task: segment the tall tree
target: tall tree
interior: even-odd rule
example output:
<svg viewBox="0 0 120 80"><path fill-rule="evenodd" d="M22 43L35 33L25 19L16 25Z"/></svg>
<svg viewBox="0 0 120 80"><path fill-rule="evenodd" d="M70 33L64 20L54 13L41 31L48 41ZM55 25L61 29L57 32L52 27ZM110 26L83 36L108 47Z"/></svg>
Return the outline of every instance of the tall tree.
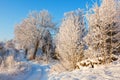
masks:
<svg viewBox="0 0 120 80"><path fill-rule="evenodd" d="M45 35L47 31L50 32L49 30L52 29L50 30L54 29L55 25L55 23L53 23L52 18L52 17L47 10L43 10L39 12L31 12L27 18L22 21L22 23L16 25L15 30L15 38L17 42L25 48L27 49L32 46L34 47L34 53L32 57L32 59L35 59L36 54L39 47L40 46L42 45L42 47L44 43L43 42L43 37L48 36L46 35Z"/></svg>
<svg viewBox="0 0 120 80"><path fill-rule="evenodd" d="M82 39L84 35L85 31L83 16L83 14L81 10L79 8L78 10L69 12L64 14L66 15L65 16L60 27L59 32L57 35L56 44L56 49L60 57L60 60L64 62L66 64L63 66L69 70L77 68L76 67L76 63L82 60L83 54L83 43Z"/></svg>
<svg viewBox="0 0 120 80"><path fill-rule="evenodd" d="M106 56L110 56L109 57L111 60L111 55L116 53L118 53L118 52L120 48L120 35L119 37L120 33L120 11L119 11L120 9L117 4L118 1L112 0L102 0L102 2L100 6L96 5L90 10L92 10L90 14L89 12L87 19L88 17L89 27L89 34L86 36L89 38L86 38L92 40L92 41L91 43L88 39L88 41L89 46L96 51L103 54L104 56L104 61L106 61Z"/></svg>

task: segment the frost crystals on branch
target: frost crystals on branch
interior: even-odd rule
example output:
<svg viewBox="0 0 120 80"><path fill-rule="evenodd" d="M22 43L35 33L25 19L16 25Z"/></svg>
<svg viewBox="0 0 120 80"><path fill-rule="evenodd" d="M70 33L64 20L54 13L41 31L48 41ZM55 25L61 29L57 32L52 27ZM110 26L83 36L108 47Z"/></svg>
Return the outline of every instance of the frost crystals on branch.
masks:
<svg viewBox="0 0 120 80"><path fill-rule="evenodd" d="M75 69L76 67L76 63L82 60L83 56L83 39L82 39L84 35L85 31L83 16L83 14L81 10L79 8L78 10L69 12L64 14L66 15L65 16L60 27L59 33L57 34L56 49L57 47L56 52L59 54L61 62L65 63L63 65L66 69L71 70Z"/></svg>
<svg viewBox="0 0 120 80"><path fill-rule="evenodd" d="M120 53L120 8L118 4L119 4L117 0L116 1L114 0L102 0L102 2L100 6L96 5L91 9L91 13L89 13L87 18L89 23L89 33L86 38L86 41L89 46L89 48L96 52L97 53L99 53L104 56L104 63L105 63L108 56L110 62L111 60L111 55L114 54ZM98 56L97 54L96 56Z"/></svg>
<svg viewBox="0 0 120 80"><path fill-rule="evenodd" d="M45 48L48 53L47 49L48 50L50 51L52 49L52 45L50 30L54 29L55 25L56 24L52 22L52 18L48 11L44 10L43 10L39 12L31 12L28 17L21 22L21 23L16 25L15 30L15 39L18 43L21 46L19 47L23 47L26 51L27 54L27 50L31 48L31 45L34 51L33 52L33 56L31 56L31 59L35 59L36 54L38 50L38 48L42 48L43 50L43 47L48 47L46 48ZM47 39L50 38L51 38L51 39ZM48 54L47 52L46 54ZM48 41L49 40L51 41Z"/></svg>

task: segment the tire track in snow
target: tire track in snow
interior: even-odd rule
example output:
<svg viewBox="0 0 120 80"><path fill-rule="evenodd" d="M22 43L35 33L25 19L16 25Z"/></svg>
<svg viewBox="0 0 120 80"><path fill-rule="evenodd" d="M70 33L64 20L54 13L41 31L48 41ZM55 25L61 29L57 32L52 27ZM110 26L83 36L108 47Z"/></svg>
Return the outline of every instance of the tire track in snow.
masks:
<svg viewBox="0 0 120 80"><path fill-rule="evenodd" d="M32 67L32 69L28 75L24 80L48 80L48 72L49 66L47 65L42 65L33 63L35 62L30 62L30 63Z"/></svg>
<svg viewBox="0 0 120 80"><path fill-rule="evenodd" d="M49 66L47 65L43 65L45 66L41 66L41 79L39 80L48 80L48 76Z"/></svg>
<svg viewBox="0 0 120 80"><path fill-rule="evenodd" d="M27 76L25 80L40 80L41 76L41 70L40 65L33 64L32 66L32 70L30 74L29 73L28 78Z"/></svg>

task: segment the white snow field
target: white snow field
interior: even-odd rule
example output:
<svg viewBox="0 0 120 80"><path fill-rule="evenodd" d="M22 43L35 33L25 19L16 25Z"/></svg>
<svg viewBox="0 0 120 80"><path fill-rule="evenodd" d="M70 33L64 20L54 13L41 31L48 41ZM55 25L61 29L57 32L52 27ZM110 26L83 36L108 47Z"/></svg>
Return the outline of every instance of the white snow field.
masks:
<svg viewBox="0 0 120 80"><path fill-rule="evenodd" d="M10 70L2 72L0 70L0 80L120 80L120 60L119 60L114 62L110 64L109 64L102 66L104 65L97 66L94 68L86 68L86 67L76 70L75 70L71 72L54 73L49 73L50 65L45 65L36 63L36 62L29 61L25 61L23 62L27 64L27 66L24 66L19 70L14 71L14 66L12 70Z"/></svg>
<svg viewBox="0 0 120 80"><path fill-rule="evenodd" d="M120 80L120 60L115 62L114 62L110 64L107 64L103 66L104 65L97 66L94 68L88 68L84 67L79 70L75 70L71 72L65 72L58 74L60 73L54 73L49 75L49 80Z"/></svg>

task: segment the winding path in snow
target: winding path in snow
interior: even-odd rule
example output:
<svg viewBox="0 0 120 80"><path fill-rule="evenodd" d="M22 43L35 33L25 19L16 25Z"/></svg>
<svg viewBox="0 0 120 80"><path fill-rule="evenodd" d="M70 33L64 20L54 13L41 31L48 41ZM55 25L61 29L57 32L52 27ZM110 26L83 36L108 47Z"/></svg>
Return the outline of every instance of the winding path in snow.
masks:
<svg viewBox="0 0 120 80"><path fill-rule="evenodd" d="M29 63L32 65L32 70L31 71L25 79L26 80L48 80L48 74L49 66L47 65L42 65L36 64L33 62Z"/></svg>
<svg viewBox="0 0 120 80"><path fill-rule="evenodd" d="M49 66L47 65L43 65L45 66L41 66L41 79L39 80L48 80L48 76Z"/></svg>

